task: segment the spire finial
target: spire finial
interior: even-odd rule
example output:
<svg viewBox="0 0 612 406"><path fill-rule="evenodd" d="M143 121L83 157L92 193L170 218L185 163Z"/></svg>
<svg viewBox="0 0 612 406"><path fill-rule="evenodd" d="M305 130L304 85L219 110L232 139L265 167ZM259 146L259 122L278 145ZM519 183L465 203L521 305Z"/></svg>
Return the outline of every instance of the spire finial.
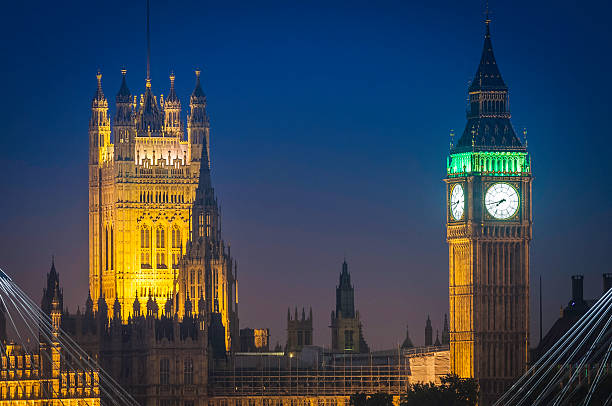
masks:
<svg viewBox="0 0 612 406"><path fill-rule="evenodd" d="M122 75L125 77L127 72L127 69L123 68L121 70Z"/></svg>
<svg viewBox="0 0 612 406"><path fill-rule="evenodd" d="M147 0L146 5L146 30L147 52L147 87L150 87L150 2L151 1Z"/></svg>
<svg viewBox="0 0 612 406"><path fill-rule="evenodd" d="M486 0L485 5L485 18L486 30L486 34L487 36L491 34L490 33L489 26L491 21L490 16L489 6L489 2L490 1Z"/></svg>
<svg viewBox="0 0 612 406"><path fill-rule="evenodd" d="M199 80L201 72L201 70L199 69L195 69L195 74L198 80Z"/></svg>
<svg viewBox="0 0 612 406"><path fill-rule="evenodd" d="M96 78L97 76L98 87L101 87L101 81L102 75L100 69L97 70Z"/></svg>

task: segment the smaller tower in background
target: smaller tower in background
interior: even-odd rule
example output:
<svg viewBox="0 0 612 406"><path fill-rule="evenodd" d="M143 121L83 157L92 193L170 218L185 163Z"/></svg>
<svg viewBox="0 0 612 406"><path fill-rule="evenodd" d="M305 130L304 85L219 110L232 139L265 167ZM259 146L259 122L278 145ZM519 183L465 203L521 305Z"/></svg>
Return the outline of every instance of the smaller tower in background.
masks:
<svg viewBox="0 0 612 406"><path fill-rule="evenodd" d="M429 346L433 345L432 326L429 314L426 321L425 332L425 346Z"/></svg>
<svg viewBox="0 0 612 406"><path fill-rule="evenodd" d="M305 315L305 310L302 308L301 320L298 316L298 311L296 306L294 316L292 319L290 309L288 309L287 318L287 337L286 352L289 353L297 352L301 351L304 346L312 345L313 330L312 317L312 308L310 308L309 315L307 318Z"/></svg>
<svg viewBox="0 0 612 406"><path fill-rule="evenodd" d="M442 335L442 345L449 345L450 341L450 336L448 320L447 314L445 314L444 317L444 321Z"/></svg>
<svg viewBox="0 0 612 406"><path fill-rule="evenodd" d="M355 311L354 296L354 288L351 282L347 261L343 260L342 269L339 278L339 283L336 289L336 311L331 313L332 347L332 351L363 353L369 352L369 348L363 336L362 327L358 311Z"/></svg>
<svg viewBox="0 0 612 406"><path fill-rule="evenodd" d="M414 348L414 346L410 338L409 333L409 329L407 325L406 330L406 336L401 346L401 349L407 349Z"/></svg>

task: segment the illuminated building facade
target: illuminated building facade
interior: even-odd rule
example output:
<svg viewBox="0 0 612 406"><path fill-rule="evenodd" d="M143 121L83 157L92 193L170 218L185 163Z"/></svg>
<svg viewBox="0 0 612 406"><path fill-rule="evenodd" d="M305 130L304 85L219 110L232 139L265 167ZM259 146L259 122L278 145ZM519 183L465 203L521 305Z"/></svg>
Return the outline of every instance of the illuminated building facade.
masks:
<svg viewBox="0 0 612 406"><path fill-rule="evenodd" d="M532 183L531 163L526 146L522 144L511 125L508 98L508 88L502 78L494 57L489 27L491 21L487 20L483 52L475 77L469 88L469 103L465 130L456 145L452 144L447 163L447 239L449 247L450 354L451 370L462 377L473 377L479 380L482 404L489 404L508 388L514 380L525 372L528 351L529 303L529 245L532 233L531 187Z"/></svg>
<svg viewBox="0 0 612 406"><path fill-rule="evenodd" d="M229 350L232 336L238 337L236 312L237 304L235 265L221 237L220 215L210 180L209 120L206 110L206 98L199 81L200 72L196 70L196 85L190 99L190 112L185 126L181 120L181 103L174 89L175 75L170 75L170 89L166 98L154 96L148 73L145 90L138 101L129 90L124 69L122 83L116 97L115 117L111 133L108 102L102 89L101 74L97 75L97 89L92 102L92 111L89 128L89 288L95 311L103 297L110 316L116 298L121 308L121 319L125 322L133 311L132 305L135 301L141 304L141 313L145 312L145 304L152 297L160 314L168 298L173 298L173 311L183 318L185 299L190 298L194 314L201 297L209 317L219 320L225 330L224 339Z"/></svg>
<svg viewBox="0 0 612 406"><path fill-rule="evenodd" d="M102 90L101 73L97 75L97 90L92 102L92 111L89 128L89 288L96 309L100 295L111 305L116 297L122 306L122 319L126 321L134 299L138 297L141 303L146 303L148 295L165 300L175 289L174 282L178 275L178 264L189 236L191 208L198 180L201 152L204 146L208 147L208 121L192 120L206 107L191 103L191 113L187 121L187 136L185 140L185 128L180 118L181 104L174 89L174 75L170 75L170 89L166 100L160 95L160 103L153 94L150 77L146 79L145 93L138 99L130 94L126 81L126 71L123 70L122 84L116 97L116 109L111 138L111 125L108 110L108 102Z"/></svg>

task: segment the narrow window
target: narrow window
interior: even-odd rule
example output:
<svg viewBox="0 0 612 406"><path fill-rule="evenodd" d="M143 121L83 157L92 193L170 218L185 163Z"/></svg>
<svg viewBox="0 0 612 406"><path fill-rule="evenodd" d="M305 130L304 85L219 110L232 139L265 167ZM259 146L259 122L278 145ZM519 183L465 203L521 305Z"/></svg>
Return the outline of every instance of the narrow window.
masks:
<svg viewBox="0 0 612 406"><path fill-rule="evenodd" d="M193 383L193 359L191 358L186 358L184 364L184 384L187 385L192 385Z"/></svg>
<svg viewBox="0 0 612 406"><path fill-rule="evenodd" d="M157 268L165 268L166 266L165 233L165 229L161 227L156 229L156 250Z"/></svg>
<svg viewBox="0 0 612 406"><path fill-rule="evenodd" d="M150 243L151 235L150 228L144 225L141 229L141 268L151 268L151 250Z"/></svg>
<svg viewBox="0 0 612 406"><path fill-rule="evenodd" d="M111 227L111 246L110 253L111 257L110 266L111 269L115 269L114 260L114 230L112 226Z"/></svg>
<svg viewBox="0 0 612 406"><path fill-rule="evenodd" d="M109 246L108 241L108 228L105 227L105 270L108 270L108 250Z"/></svg>
<svg viewBox="0 0 612 406"><path fill-rule="evenodd" d="M163 385L168 385L169 383L169 378L170 374L169 367L169 359L167 358L162 358L160 361L160 384Z"/></svg>

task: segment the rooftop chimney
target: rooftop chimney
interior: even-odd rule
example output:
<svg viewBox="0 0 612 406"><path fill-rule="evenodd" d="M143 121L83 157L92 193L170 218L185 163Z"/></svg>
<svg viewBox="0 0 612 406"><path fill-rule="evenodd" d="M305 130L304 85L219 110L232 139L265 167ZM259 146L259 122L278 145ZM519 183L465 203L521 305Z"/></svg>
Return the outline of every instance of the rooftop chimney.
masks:
<svg viewBox="0 0 612 406"><path fill-rule="evenodd" d="M606 293L611 287L612 289L612 273L604 273L603 276L603 292Z"/></svg>
<svg viewBox="0 0 612 406"><path fill-rule="evenodd" d="M576 303L582 303L583 301L583 280L584 276L582 275L572 275L571 280L572 278L572 301Z"/></svg>

